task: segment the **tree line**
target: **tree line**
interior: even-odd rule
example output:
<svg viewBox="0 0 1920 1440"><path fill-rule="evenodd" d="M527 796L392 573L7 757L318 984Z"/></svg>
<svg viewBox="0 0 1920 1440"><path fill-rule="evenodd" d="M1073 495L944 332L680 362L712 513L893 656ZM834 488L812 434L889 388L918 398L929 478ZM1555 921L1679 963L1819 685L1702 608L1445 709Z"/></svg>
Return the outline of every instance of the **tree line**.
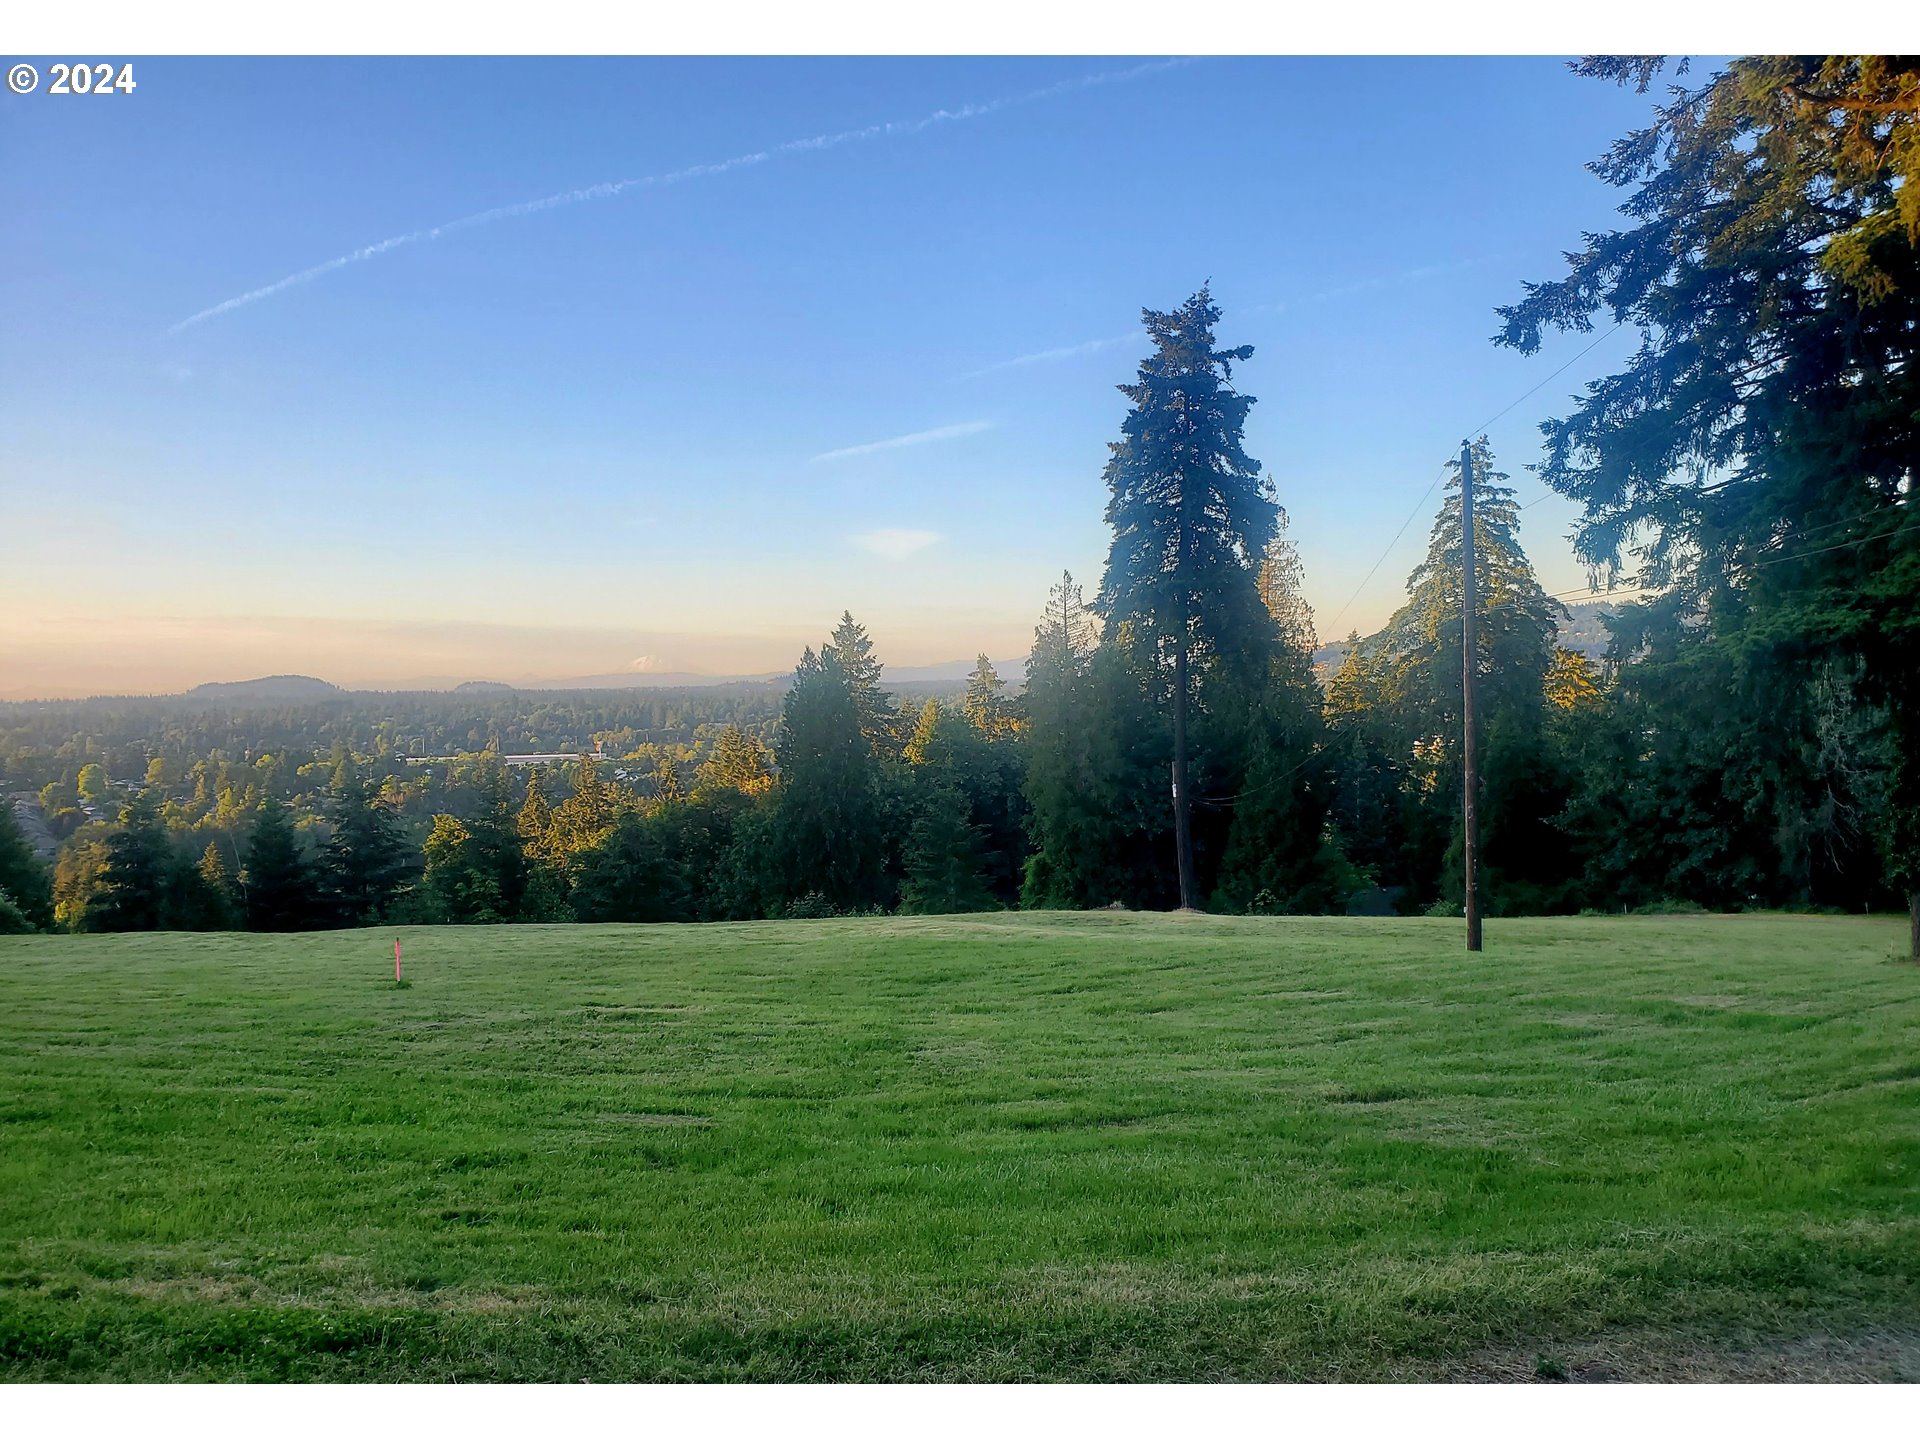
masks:
<svg viewBox="0 0 1920 1440"><path fill-rule="evenodd" d="M1920 954L1920 742L1912 718L1920 656L1920 531L1912 501L1920 432L1920 188L1920 70L1881 56L1741 59L1698 85L1673 84L1651 120L1591 167L1629 194L1622 230L1582 238L1567 271L1501 311L1496 343L1531 353L1551 331L1631 326L1642 342L1620 373L1595 382L1543 428L1539 478L1583 507L1575 543L1598 588L1628 586L1601 664L1559 644L1563 605L1543 590L1519 541L1516 492L1482 436L1457 460L1403 605L1374 636L1349 635L1337 673L1318 676L1300 561L1274 481L1244 447L1251 346L1218 343L1222 313L1205 287L1175 310L1143 312L1150 351L1123 390L1131 406L1107 458L1109 556L1092 600L1066 575L1046 599L1018 695L982 659L961 698L903 707L886 691L870 639L851 616L800 662L767 728L715 727L698 756L655 755L643 784L608 785L593 760L521 782L486 754L469 761L470 803L407 844L352 751L335 766L325 813L297 832L271 796L253 807L245 852L186 854L145 796L132 797L70 922L92 926L531 920L695 920L1025 907L1205 908L1240 913L1447 912L1460 898L1461 496L1474 486L1484 892L1489 915L1666 906L1910 908ZM51 892L0 830L0 882L25 925L51 923ZM1648 92L1662 62L1600 57L1576 68Z"/></svg>

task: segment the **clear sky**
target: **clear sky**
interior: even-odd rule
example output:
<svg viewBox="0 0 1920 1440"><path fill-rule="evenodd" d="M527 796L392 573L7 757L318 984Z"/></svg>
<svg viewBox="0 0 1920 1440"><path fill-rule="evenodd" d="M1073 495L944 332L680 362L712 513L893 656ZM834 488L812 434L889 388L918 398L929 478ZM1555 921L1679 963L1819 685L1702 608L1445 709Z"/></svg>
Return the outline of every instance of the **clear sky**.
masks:
<svg viewBox="0 0 1920 1440"><path fill-rule="evenodd" d="M1582 166L1648 112L1650 99L1568 75L1561 60L719 60L199 61L137 60L133 95L0 94L0 696L142 691L290 670L355 684L570 677L632 668L735 674L785 669L849 607L896 665L1023 655L1049 584L1067 567L1094 590L1106 548L1101 468L1126 406L1140 307L1171 308L1210 278L1226 343L1256 346L1235 379L1258 398L1247 437L1289 510L1324 639L1384 620L1422 550L1429 516L1421 513L1356 599L1348 600L1462 437L1589 343L1570 338L1529 359L1491 346L1495 307L1558 270L1582 230L1611 226L1618 197ZM1489 427L1524 502L1537 497L1538 421L1631 348L1622 332ZM1574 511L1555 497L1526 510L1523 536L1550 591L1584 582L1565 541Z"/></svg>

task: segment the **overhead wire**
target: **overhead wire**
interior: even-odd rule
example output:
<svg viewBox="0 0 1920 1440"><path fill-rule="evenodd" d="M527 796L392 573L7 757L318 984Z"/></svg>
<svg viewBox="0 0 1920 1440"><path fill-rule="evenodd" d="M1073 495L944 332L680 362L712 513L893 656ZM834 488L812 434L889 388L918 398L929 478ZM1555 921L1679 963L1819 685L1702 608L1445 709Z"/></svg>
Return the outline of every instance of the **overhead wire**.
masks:
<svg viewBox="0 0 1920 1440"><path fill-rule="evenodd" d="M1415 518L1423 512L1429 499L1446 475L1444 468L1428 485L1356 588L1328 623L1329 630L1336 631L1340 621L1371 582L1400 541ZM1622 329L1626 323L1622 319L1498 411L1466 432L1470 436L1483 432ZM1317 748L1313 753L1281 775L1263 785L1228 796L1200 798L1197 803L1212 806L1224 806L1274 788L1319 758L1323 751ZM1549 497L1543 496L1520 509L1528 508Z"/></svg>

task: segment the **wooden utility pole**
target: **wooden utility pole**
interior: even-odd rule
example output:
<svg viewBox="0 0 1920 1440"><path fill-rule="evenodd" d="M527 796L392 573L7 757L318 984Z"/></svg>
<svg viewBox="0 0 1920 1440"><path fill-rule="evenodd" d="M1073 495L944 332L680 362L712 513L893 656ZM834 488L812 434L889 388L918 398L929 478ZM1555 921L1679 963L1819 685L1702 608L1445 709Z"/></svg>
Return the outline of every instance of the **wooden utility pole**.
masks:
<svg viewBox="0 0 1920 1440"><path fill-rule="evenodd" d="M1479 952L1482 948L1482 930L1477 889L1478 837L1477 797L1478 779L1476 708L1477 648L1475 635L1477 603L1474 503L1475 476L1471 442L1463 439L1461 452L1463 605L1462 612L1462 667L1464 882L1464 908L1467 952Z"/></svg>

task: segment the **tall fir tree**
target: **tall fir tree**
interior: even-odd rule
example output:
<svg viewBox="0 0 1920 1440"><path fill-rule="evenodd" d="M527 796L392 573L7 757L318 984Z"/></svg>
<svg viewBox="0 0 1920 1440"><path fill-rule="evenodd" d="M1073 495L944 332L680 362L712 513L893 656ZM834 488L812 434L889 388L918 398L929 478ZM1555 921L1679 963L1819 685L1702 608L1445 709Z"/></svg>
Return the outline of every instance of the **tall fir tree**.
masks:
<svg viewBox="0 0 1920 1440"><path fill-rule="evenodd" d="M983 651L978 654L975 669L969 674L962 706L964 715L980 735L991 740L1003 739L1013 734L1016 728L1015 718L1004 692L1006 684Z"/></svg>
<svg viewBox="0 0 1920 1440"><path fill-rule="evenodd" d="M879 763L863 721L859 690L839 662L840 648L805 651L784 701L778 758L781 771L774 858L787 900L818 894L835 909L845 910L890 904L887 821L880 791Z"/></svg>
<svg viewBox="0 0 1920 1440"><path fill-rule="evenodd" d="M556 856L562 864L570 868L585 854L610 835L616 818L615 798L609 786L600 778L596 759L588 754L577 762L570 792L555 811L552 835Z"/></svg>
<svg viewBox="0 0 1920 1440"><path fill-rule="evenodd" d="M1051 589L1029 653L1023 697L1025 771L1023 785L1028 811L1030 849L1021 883L1021 903L1028 908L1073 908L1092 903L1082 864L1089 853L1093 767L1091 670L1097 639L1096 624L1071 573L1066 573Z"/></svg>
<svg viewBox="0 0 1920 1440"><path fill-rule="evenodd" d="M543 776L539 767L534 767L528 774L526 795L516 817L516 828L521 838L523 851L530 864L550 862L554 853L554 812L545 792Z"/></svg>
<svg viewBox="0 0 1920 1440"><path fill-rule="evenodd" d="M98 892L87 911L88 928L103 931L149 931L165 928L169 919L169 902L175 856L161 813L158 791L143 789L123 808L119 829L106 840L106 862Z"/></svg>
<svg viewBox="0 0 1920 1440"><path fill-rule="evenodd" d="M317 878L284 802L267 798L256 813L249 838L243 880L248 928L258 931L286 932L311 928L318 920L316 900Z"/></svg>
<svg viewBox="0 0 1920 1440"><path fill-rule="evenodd" d="M412 874L411 860L392 813L373 787L354 771L349 760L336 767L330 810L332 829L319 860L321 903L335 925L347 926L365 925L379 921Z"/></svg>
<svg viewBox="0 0 1920 1440"><path fill-rule="evenodd" d="M209 841L196 868L210 906L209 915L218 922L206 928L228 930L239 928L244 921L244 910L236 877L218 841Z"/></svg>
<svg viewBox="0 0 1920 1440"><path fill-rule="evenodd" d="M875 655L868 632L846 611L832 633L828 644L822 647L822 658L830 653L846 681L860 726L876 757L897 756L903 741L903 718L893 705L891 695L881 688L882 665Z"/></svg>
<svg viewBox="0 0 1920 1440"><path fill-rule="evenodd" d="M773 787L772 753L764 744L749 736L735 723L722 728L716 739L710 757L696 770L695 793L730 790L749 796L764 794Z"/></svg>
<svg viewBox="0 0 1920 1440"><path fill-rule="evenodd" d="M1631 194L1621 208L1629 227L1584 238L1563 279L1527 286L1523 300L1504 309L1496 342L1532 354L1551 330L1589 332L1597 314L1638 329L1642 341L1621 372L1593 383L1569 414L1546 422L1545 482L1584 507L1574 549L1591 564L1619 575L1631 546L1639 584L1665 591L1616 633L1633 645L1660 639L1688 675L1687 649L1757 704L1741 719L1777 758L1763 786L1768 810L1820 780L1818 756L1794 738L1819 722L1800 700L1820 691L1822 670L1838 661L1859 666L1858 692L1885 717L1886 873L1908 893L1913 959L1920 959L1920 622L1920 524L1912 501L1920 418L1920 60L1912 56L1762 56L1737 59L1699 84L1675 84L1647 126L1626 136L1588 168ZM1660 57L1588 57L1578 73L1647 91L1666 62ZM1711 731L1727 705L1722 696L1681 730Z"/></svg>
<svg viewBox="0 0 1920 1440"><path fill-rule="evenodd" d="M1298 548L1288 535L1289 518L1285 510L1280 509L1274 531L1263 552L1257 582L1262 604L1277 625L1281 644L1290 650L1311 655L1318 645L1313 609L1304 596L1304 570Z"/></svg>
<svg viewBox="0 0 1920 1440"><path fill-rule="evenodd" d="M630 812L622 815L610 837L586 858L573 898L575 912L582 921L633 923L684 921L696 919L684 857L666 844L668 831L657 818Z"/></svg>
<svg viewBox="0 0 1920 1440"><path fill-rule="evenodd" d="M1353 645L1328 695L1342 795L1336 811L1355 842L1355 859L1371 865L1382 883L1403 886L1415 902L1457 896L1461 881L1463 540L1460 461L1447 461L1446 493L1430 534L1427 555L1409 578L1407 600L1374 638ZM1571 847L1552 821L1568 797L1543 752L1545 689L1564 607L1544 592L1520 543L1514 495L1483 437L1469 446L1475 499L1476 669L1482 742L1484 901L1490 914L1562 905L1576 876Z"/></svg>
<svg viewBox="0 0 1920 1440"><path fill-rule="evenodd" d="M1217 349L1213 331L1222 314L1204 287L1175 312L1143 311L1143 324L1156 351L1140 365L1136 382L1119 387L1132 403L1104 474L1111 493L1105 516L1114 533L1097 606L1111 641L1127 625L1140 654L1162 671L1172 735L1171 777L1177 870L1181 908L1199 908L1200 898L1192 831L1189 718L1197 670L1256 685L1270 653L1271 622L1260 601L1256 569L1266 538L1273 533L1279 508L1241 440L1252 398L1232 387L1232 365L1252 356L1252 346Z"/></svg>

